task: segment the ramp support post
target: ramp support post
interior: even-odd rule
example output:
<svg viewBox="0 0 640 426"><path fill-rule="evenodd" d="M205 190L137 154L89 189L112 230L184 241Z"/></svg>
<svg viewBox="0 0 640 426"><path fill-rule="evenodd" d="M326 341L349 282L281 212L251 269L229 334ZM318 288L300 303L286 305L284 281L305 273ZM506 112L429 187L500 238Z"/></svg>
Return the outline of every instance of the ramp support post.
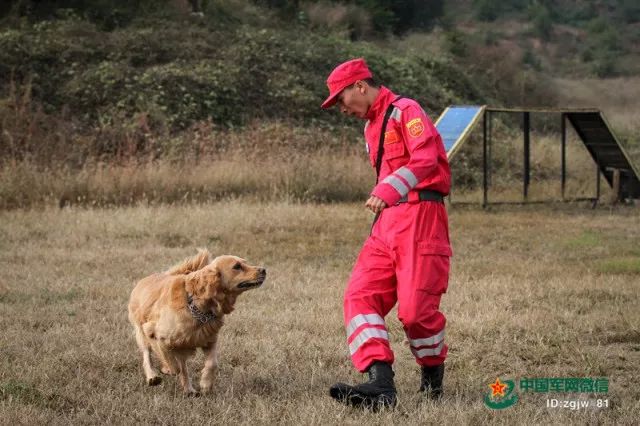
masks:
<svg viewBox="0 0 640 426"><path fill-rule="evenodd" d="M523 191L524 201L526 202L528 198L528 192L530 180L530 112L524 112L523 115L524 146L524 160Z"/></svg>
<svg viewBox="0 0 640 426"><path fill-rule="evenodd" d="M564 112L561 115L561 195L563 202L565 199L566 175L566 116Z"/></svg>
<svg viewBox="0 0 640 426"><path fill-rule="evenodd" d="M486 208L488 201L488 167L487 144L487 114L486 110L483 114L483 208Z"/></svg>
<svg viewBox="0 0 640 426"><path fill-rule="evenodd" d="M617 169L613 169L613 183L612 187L613 189L612 204L614 204L620 202L622 198L621 195L621 174L620 169L615 168Z"/></svg>
<svg viewBox="0 0 640 426"><path fill-rule="evenodd" d="M599 163L596 163L596 203L599 201L601 192L601 178L600 167Z"/></svg>
<svg viewBox="0 0 640 426"><path fill-rule="evenodd" d="M489 111L484 113L488 115L487 119L488 123L488 175L487 181L488 179L488 186L492 186L492 163L493 159L492 150L492 113L493 112Z"/></svg>

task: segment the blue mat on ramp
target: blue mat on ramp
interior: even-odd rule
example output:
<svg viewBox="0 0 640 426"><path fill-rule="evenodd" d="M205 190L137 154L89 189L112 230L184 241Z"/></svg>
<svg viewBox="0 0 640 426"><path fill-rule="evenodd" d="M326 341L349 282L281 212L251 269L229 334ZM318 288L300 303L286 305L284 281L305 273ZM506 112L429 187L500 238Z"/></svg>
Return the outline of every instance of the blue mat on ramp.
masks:
<svg viewBox="0 0 640 426"><path fill-rule="evenodd" d="M458 148L464 141L470 132L472 128L478 121L485 107L472 105L466 106L451 106L446 109L438 119L435 125L442 137L445 149L449 157L453 154L454 150Z"/></svg>

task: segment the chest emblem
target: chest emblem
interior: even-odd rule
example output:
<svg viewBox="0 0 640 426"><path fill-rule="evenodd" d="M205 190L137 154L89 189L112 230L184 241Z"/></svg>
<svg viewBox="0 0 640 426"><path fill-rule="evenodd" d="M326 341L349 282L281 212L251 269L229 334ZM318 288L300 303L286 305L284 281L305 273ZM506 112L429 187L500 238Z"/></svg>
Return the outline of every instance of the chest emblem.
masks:
<svg viewBox="0 0 640 426"><path fill-rule="evenodd" d="M406 126L410 135L415 138L415 137L419 137L424 131L424 125L421 119L422 118L415 118L407 123Z"/></svg>

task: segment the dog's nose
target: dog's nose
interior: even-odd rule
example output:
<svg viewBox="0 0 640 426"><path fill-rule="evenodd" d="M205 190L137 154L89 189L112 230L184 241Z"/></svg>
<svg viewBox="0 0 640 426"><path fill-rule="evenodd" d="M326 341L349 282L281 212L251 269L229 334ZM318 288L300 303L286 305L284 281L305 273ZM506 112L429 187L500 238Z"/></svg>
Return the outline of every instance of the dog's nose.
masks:
<svg viewBox="0 0 640 426"><path fill-rule="evenodd" d="M266 276L266 269L264 268L259 268L258 271L259 274L265 276Z"/></svg>

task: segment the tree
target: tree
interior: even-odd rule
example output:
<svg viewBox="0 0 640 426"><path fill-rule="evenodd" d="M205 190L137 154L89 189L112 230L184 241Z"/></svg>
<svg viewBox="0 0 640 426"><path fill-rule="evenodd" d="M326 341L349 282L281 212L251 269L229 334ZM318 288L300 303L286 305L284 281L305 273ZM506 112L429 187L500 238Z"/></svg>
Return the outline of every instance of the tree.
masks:
<svg viewBox="0 0 640 426"><path fill-rule="evenodd" d="M553 25L551 14L548 7L538 0L537 2L532 3L528 10L528 14L532 22L534 31L537 36L544 40L549 40L552 31Z"/></svg>
<svg viewBox="0 0 640 426"><path fill-rule="evenodd" d="M490 0L473 0L473 10L477 18L484 21L493 21L498 18L498 17L502 11L502 3L498 1Z"/></svg>
<svg viewBox="0 0 640 426"><path fill-rule="evenodd" d="M617 0L618 5L619 15L621 19L628 23L640 22L640 2L637 0Z"/></svg>
<svg viewBox="0 0 640 426"><path fill-rule="evenodd" d="M430 29L437 20L443 16L444 12L444 0L402 0L389 2L397 20L394 30L395 34L401 34L412 29L417 29L426 30Z"/></svg>

